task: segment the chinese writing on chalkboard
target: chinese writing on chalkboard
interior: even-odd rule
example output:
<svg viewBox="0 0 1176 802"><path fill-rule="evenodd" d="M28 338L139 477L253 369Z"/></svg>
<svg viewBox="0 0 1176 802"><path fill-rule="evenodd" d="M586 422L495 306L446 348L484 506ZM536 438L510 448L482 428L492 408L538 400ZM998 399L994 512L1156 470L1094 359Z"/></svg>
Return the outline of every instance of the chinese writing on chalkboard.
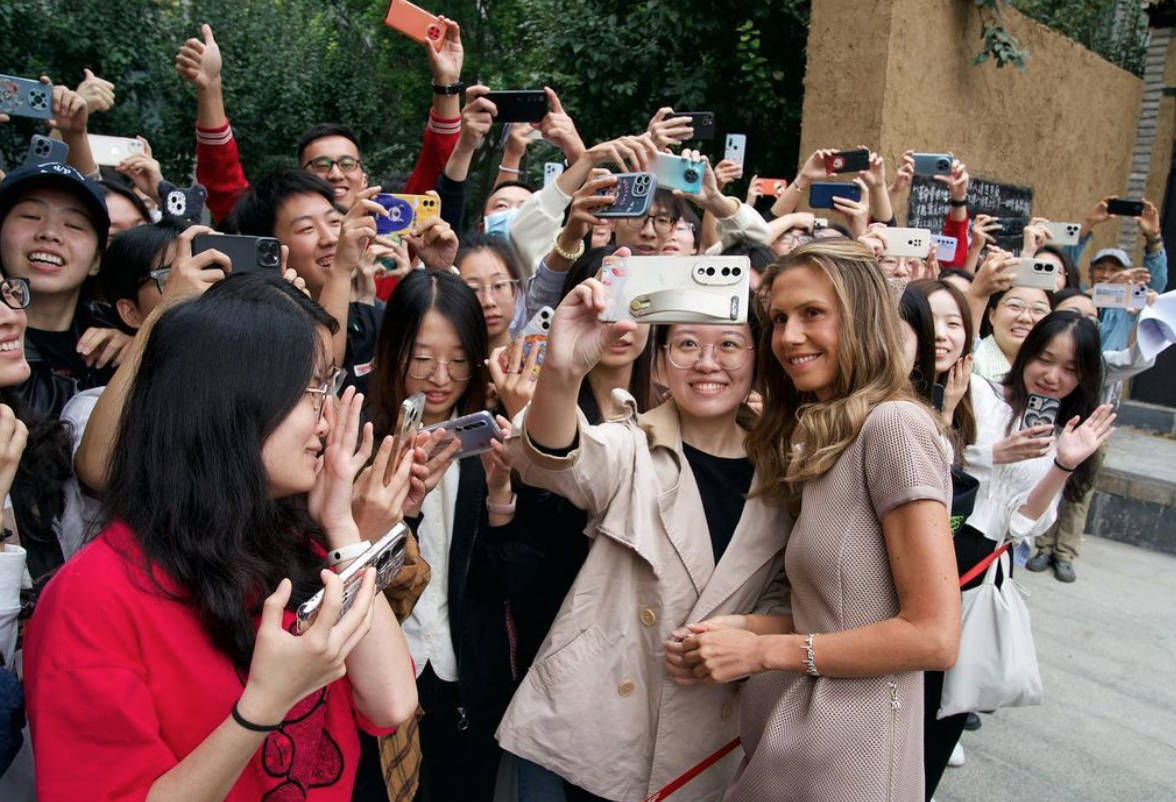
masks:
<svg viewBox="0 0 1176 802"><path fill-rule="evenodd" d="M980 179L973 176L970 181L967 199L970 217L981 214L1003 217L1030 218L1032 202L1032 189ZM906 227L925 228L936 232L941 229L949 207L949 193L946 185L928 176L916 175L913 179L909 197Z"/></svg>

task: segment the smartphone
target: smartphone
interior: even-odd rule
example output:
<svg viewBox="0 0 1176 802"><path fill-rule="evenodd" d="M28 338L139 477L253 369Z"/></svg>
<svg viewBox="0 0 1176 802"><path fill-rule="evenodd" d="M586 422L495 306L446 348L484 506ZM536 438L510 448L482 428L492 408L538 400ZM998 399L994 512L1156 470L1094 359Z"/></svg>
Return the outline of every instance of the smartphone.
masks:
<svg viewBox="0 0 1176 802"><path fill-rule="evenodd" d="M97 165L116 166L131 155L144 152L144 143L138 139L123 137L88 134L87 138L94 161Z"/></svg>
<svg viewBox="0 0 1176 802"><path fill-rule="evenodd" d="M945 388L943 384L935 383L932 388L933 396L933 405L934 409L942 411L943 407Z"/></svg>
<svg viewBox="0 0 1176 802"><path fill-rule="evenodd" d="M1018 258L1015 270L1015 275L1012 282L1012 286L1037 288L1050 292L1056 291L1057 285L1057 265L1052 262L1028 258Z"/></svg>
<svg viewBox="0 0 1176 802"><path fill-rule="evenodd" d="M1081 226L1077 223L1057 222L1051 221L1045 225L1050 234L1047 244L1058 246L1073 246L1078 244Z"/></svg>
<svg viewBox="0 0 1176 802"><path fill-rule="evenodd" d="M929 254L932 234L929 229L887 227L883 233L888 244L881 255L891 257L926 259Z"/></svg>
<svg viewBox="0 0 1176 802"><path fill-rule="evenodd" d="M391 0L384 19L385 25L422 44L429 43L435 51L439 51L444 40L445 27L438 17L406 0Z"/></svg>
<svg viewBox="0 0 1176 802"><path fill-rule="evenodd" d="M836 152L825 156L824 161L827 174L834 174L863 171L869 169L869 151L865 149L857 149L853 150Z"/></svg>
<svg viewBox="0 0 1176 802"><path fill-rule="evenodd" d="M501 90L488 92L485 97L496 105L497 112L494 118L495 122L519 122L538 123L548 112L547 94L541 89L535 90Z"/></svg>
<svg viewBox="0 0 1176 802"><path fill-rule="evenodd" d="M810 185L809 198L809 204L810 208L834 209L833 197L841 197L857 202L861 201L861 189L857 184L850 182L814 182Z"/></svg>
<svg viewBox="0 0 1176 802"><path fill-rule="evenodd" d="M669 117L690 117L693 135L690 141L714 139L716 133L714 113L709 111L695 112L679 112L675 111Z"/></svg>
<svg viewBox="0 0 1176 802"><path fill-rule="evenodd" d="M818 230L827 229L829 226L829 222L827 218L815 217L813 224L813 230L814 232Z"/></svg>
<svg viewBox="0 0 1176 802"><path fill-rule="evenodd" d="M688 194L697 194L701 191L705 165L700 161L693 161L680 156L660 152L655 155L655 176L659 186L669 189L676 189Z"/></svg>
<svg viewBox="0 0 1176 802"><path fill-rule="evenodd" d="M958 242L957 238L943 235L932 234L931 240L936 247L936 258L942 264L954 261L958 246Z"/></svg>
<svg viewBox="0 0 1176 802"><path fill-rule="evenodd" d="M462 445L454 458L461 459L490 451L492 441L501 440L500 432L492 414L487 411L481 411L423 428L424 432L432 432L440 429L446 431L459 440Z"/></svg>
<svg viewBox="0 0 1176 802"><path fill-rule="evenodd" d="M375 589L377 594L386 589L404 565L408 530L404 523L398 523L393 529L372 545L338 574L343 584L343 599L339 617L347 613L354 602L362 583L363 572L368 566L376 568ZM325 589L321 589L297 608L295 625L297 634L302 634L313 624L325 599Z"/></svg>
<svg viewBox="0 0 1176 802"><path fill-rule="evenodd" d="M539 348L539 353L536 359L536 365L543 365L547 341L554 312L550 306L544 306L534 315L518 336L522 339L523 357L524 364L532 349Z"/></svg>
<svg viewBox="0 0 1176 802"><path fill-rule="evenodd" d="M66 143L38 134L32 136L24 164L38 164L50 162L65 163L68 157L69 147Z"/></svg>
<svg viewBox="0 0 1176 802"><path fill-rule="evenodd" d="M52 87L34 79L0 74L0 112L12 116L20 116L41 119L52 119Z"/></svg>
<svg viewBox="0 0 1176 802"><path fill-rule="evenodd" d="M1000 225L1000 229L994 232L998 238L1018 238L1022 237L1025 228L1029 222L1028 218L1018 217L1002 217L1000 218L995 218L994 222Z"/></svg>
<svg viewBox="0 0 1176 802"><path fill-rule="evenodd" d="M205 188L199 184L194 184L190 187L184 188L173 187L167 191L163 199L163 208L171 216L185 219L193 223L200 223L207 196ZM160 182L162 187L165 182Z"/></svg>
<svg viewBox="0 0 1176 802"><path fill-rule="evenodd" d="M952 153L913 153L914 165L914 174L919 175L950 175L953 159Z"/></svg>
<svg viewBox="0 0 1176 802"><path fill-rule="evenodd" d="M741 171L744 165L744 160L746 149L746 142L747 138L745 134L731 133L726 136L725 153L724 158L738 164Z"/></svg>
<svg viewBox="0 0 1176 802"><path fill-rule="evenodd" d="M233 273L247 273L271 270L278 271L281 265L280 246L277 239L270 237L259 237L240 235L216 234L197 234L192 241L192 255L209 250L217 250L230 258Z"/></svg>
<svg viewBox="0 0 1176 802"><path fill-rule="evenodd" d="M375 215L378 235L400 234L416 234L424 222L440 216L440 202L437 197L430 195L408 195L381 193L374 196L373 200L388 210L388 217Z"/></svg>
<svg viewBox="0 0 1176 802"><path fill-rule="evenodd" d="M603 188L597 194L612 194L616 199L612 205L594 210L595 216L603 218L616 217L641 217L648 214L657 186L657 179L654 173L624 173L615 175L617 182L613 187Z"/></svg>
<svg viewBox="0 0 1176 802"><path fill-rule="evenodd" d="M1026 408L1022 418L1022 429L1037 426L1046 425L1055 426L1060 404L1059 400L1032 392L1028 397Z"/></svg>
<svg viewBox="0 0 1176 802"><path fill-rule="evenodd" d="M600 279L609 291L610 304L599 320L610 322L629 320L644 323L673 323L738 324L747 321L751 268L748 256L683 256L619 257L612 255L603 260Z"/></svg>
<svg viewBox="0 0 1176 802"><path fill-rule="evenodd" d="M401 402L394 435L393 453L390 468L393 472L401 461L407 451L413 447L421 426L425 402L425 397L423 393L416 393Z"/></svg>
<svg viewBox="0 0 1176 802"><path fill-rule="evenodd" d="M1148 289L1147 285L1122 283L1096 283L1092 289L1092 299L1095 306L1101 308L1116 308L1141 310L1147 306Z"/></svg>
<svg viewBox="0 0 1176 802"><path fill-rule="evenodd" d="M1118 216L1137 217L1141 216L1144 210L1143 200L1115 199L1107 200L1107 210L1109 214Z"/></svg>
<svg viewBox="0 0 1176 802"><path fill-rule="evenodd" d="M546 162L544 165L544 187L553 182L564 170L564 164L557 162Z"/></svg>
<svg viewBox="0 0 1176 802"><path fill-rule="evenodd" d="M756 190L761 196L778 197L783 194L788 185L788 181L784 179L762 178L756 178L755 183Z"/></svg>

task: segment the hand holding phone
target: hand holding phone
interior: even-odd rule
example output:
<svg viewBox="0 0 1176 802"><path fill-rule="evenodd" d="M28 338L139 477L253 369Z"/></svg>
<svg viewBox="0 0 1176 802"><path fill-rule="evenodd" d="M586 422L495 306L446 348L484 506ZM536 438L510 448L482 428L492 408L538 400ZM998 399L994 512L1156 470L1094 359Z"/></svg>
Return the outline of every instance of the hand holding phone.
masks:
<svg viewBox="0 0 1176 802"><path fill-rule="evenodd" d="M744 165L747 138L745 134L732 133L727 135L724 158L737 164L739 167L741 176Z"/></svg>
<svg viewBox="0 0 1176 802"><path fill-rule="evenodd" d="M715 116L713 112L706 111L700 112L675 112L670 113L669 117L684 117L689 118L692 132L688 139L692 141L713 139L716 133L715 124Z"/></svg>
<svg viewBox="0 0 1176 802"><path fill-rule="evenodd" d="M662 152L658 152L655 157L654 171L658 186L670 189L676 189L687 194L697 194L701 192L705 171L705 164L701 161L696 161L679 156Z"/></svg>
<svg viewBox="0 0 1176 802"><path fill-rule="evenodd" d="M601 271L601 283L609 290L610 306L599 318L604 322L631 321L646 323L743 323L747 320L751 270L749 257L743 256L658 256L644 257L613 255L605 258Z"/></svg>
<svg viewBox="0 0 1176 802"><path fill-rule="evenodd" d="M1055 426L1060 404L1060 400L1047 396L1031 393L1028 398L1025 411L1022 417L1021 429L1027 429L1040 426Z"/></svg>
<svg viewBox="0 0 1176 802"><path fill-rule="evenodd" d="M1094 306L1100 308L1116 308L1140 310L1147 306L1148 290L1147 284L1117 283L1096 283L1092 289L1092 298Z"/></svg>
<svg viewBox="0 0 1176 802"><path fill-rule="evenodd" d="M378 235L406 234L413 235L417 234L426 221L440 216L440 200L432 195L411 195L379 193L371 199L387 210L387 216L375 215Z"/></svg>
<svg viewBox="0 0 1176 802"><path fill-rule="evenodd" d="M440 18L406 0L391 0L384 19L385 25L422 44L429 44L434 50L439 52L444 41L446 26Z"/></svg>
<svg viewBox="0 0 1176 802"><path fill-rule="evenodd" d="M809 207L816 209L835 209L833 199L838 196L856 202L861 202L861 189L857 184L850 182L813 182L809 189Z"/></svg>
<svg viewBox="0 0 1176 802"><path fill-rule="evenodd" d="M826 171L829 175L863 171L868 170L870 152L865 148L845 151L838 151L825 155L824 160Z"/></svg>
<svg viewBox="0 0 1176 802"><path fill-rule="evenodd" d="M215 234L197 234L192 241L192 256L207 250L217 250L229 257L233 273L246 273L262 271L279 271L281 264L281 254L279 241L272 237L257 237L241 235Z"/></svg>
<svg viewBox="0 0 1176 802"><path fill-rule="evenodd" d="M535 90L501 90L486 92L485 97L496 106L495 122L504 123L538 123L546 116L549 110L547 94L543 89Z"/></svg>
<svg viewBox="0 0 1176 802"><path fill-rule="evenodd" d="M914 174L927 176L940 175L950 175L953 159L952 153L912 153L911 157L913 161Z"/></svg>
<svg viewBox="0 0 1176 802"><path fill-rule="evenodd" d="M642 217L648 214L658 185L656 174L647 173L623 173L615 175L616 181L615 185L600 189L597 194L614 196L615 200L612 204L594 210L595 216L600 218L619 217Z"/></svg>
<svg viewBox="0 0 1176 802"><path fill-rule="evenodd" d="M376 543L371 545L341 571L337 575L342 584L342 598L335 621L342 619L348 612L359 596L366 569L371 568L375 569L374 593L383 592L404 565L408 528L404 523L399 523ZM324 604L327 595L325 587L298 607L295 613L295 626L297 634L303 634L313 625L321 610L331 612L330 606Z"/></svg>
<svg viewBox="0 0 1176 802"><path fill-rule="evenodd" d="M1107 213L1111 215L1131 217L1138 217L1142 215L1144 211L1144 204L1142 200L1135 200L1115 198L1107 199Z"/></svg>
<svg viewBox="0 0 1176 802"><path fill-rule="evenodd" d="M16 116L29 117L37 119L49 119L53 118L52 101L53 87L34 79L0 74L0 113Z"/></svg>
<svg viewBox="0 0 1176 802"><path fill-rule="evenodd" d="M427 432L444 431L459 441L461 445L455 456L456 459L462 459L489 451L491 441L501 441L500 432L492 414L486 411L481 411L427 427L421 430Z"/></svg>
<svg viewBox="0 0 1176 802"><path fill-rule="evenodd" d="M1058 265L1052 262L1030 258L1018 258L1016 261L1015 274L1012 280L1012 286L1037 288L1050 292L1057 290L1057 275Z"/></svg>
<svg viewBox="0 0 1176 802"><path fill-rule="evenodd" d="M926 259L929 255L932 238L931 230L925 229L889 227L885 229L886 246L882 252L883 256L902 258Z"/></svg>
<svg viewBox="0 0 1176 802"><path fill-rule="evenodd" d="M127 137L107 136L88 133L87 137L95 164L107 166L117 166L130 156L144 152L145 148L142 140Z"/></svg>
<svg viewBox="0 0 1176 802"><path fill-rule="evenodd" d="M769 197L778 197L783 194L788 185L788 181L784 179L764 178L759 178L755 179L756 194Z"/></svg>

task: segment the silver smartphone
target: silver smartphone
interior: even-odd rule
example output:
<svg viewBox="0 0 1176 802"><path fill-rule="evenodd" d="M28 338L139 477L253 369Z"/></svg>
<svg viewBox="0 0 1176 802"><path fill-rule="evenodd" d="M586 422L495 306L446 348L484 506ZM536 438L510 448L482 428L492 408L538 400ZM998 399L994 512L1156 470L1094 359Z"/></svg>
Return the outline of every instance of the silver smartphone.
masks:
<svg viewBox="0 0 1176 802"><path fill-rule="evenodd" d="M487 411L481 411L427 427L422 431L431 432L441 429L460 441L461 446L454 458L459 459L480 454L490 450L492 441L501 440L499 429L492 414Z"/></svg>
<svg viewBox="0 0 1176 802"><path fill-rule="evenodd" d="M393 580L404 564L408 531L408 526L399 522L393 529L373 544L342 571L338 575L343 584L343 599L339 617L347 613L360 589L363 570L370 566L376 569L375 589L377 593L382 592ZM325 587L296 609L296 632L301 635L314 623L325 599Z"/></svg>

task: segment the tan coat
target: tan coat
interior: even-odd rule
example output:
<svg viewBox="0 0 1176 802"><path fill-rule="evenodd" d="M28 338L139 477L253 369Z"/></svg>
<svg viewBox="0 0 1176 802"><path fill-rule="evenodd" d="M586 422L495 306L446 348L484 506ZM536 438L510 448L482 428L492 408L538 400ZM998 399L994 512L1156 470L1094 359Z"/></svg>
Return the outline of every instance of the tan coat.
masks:
<svg viewBox="0 0 1176 802"><path fill-rule="evenodd" d="M721 614L757 611L788 612L788 588L782 572L784 548L793 521L786 511L749 499L732 539L716 569L702 501L682 449L677 410L671 401L637 418L631 397L627 420L590 427L580 414L578 449L559 459L539 452L525 435L512 441L511 461L526 484L555 491L589 512L587 533L595 541L534 663L514 697L496 734L502 747L546 767L593 794L612 800L641 800L737 736L737 684L680 687L667 678L663 643L675 628ZM717 799L739 764L738 750L674 794L675 802ZM574 536L566 532L551 532L552 537Z"/></svg>

